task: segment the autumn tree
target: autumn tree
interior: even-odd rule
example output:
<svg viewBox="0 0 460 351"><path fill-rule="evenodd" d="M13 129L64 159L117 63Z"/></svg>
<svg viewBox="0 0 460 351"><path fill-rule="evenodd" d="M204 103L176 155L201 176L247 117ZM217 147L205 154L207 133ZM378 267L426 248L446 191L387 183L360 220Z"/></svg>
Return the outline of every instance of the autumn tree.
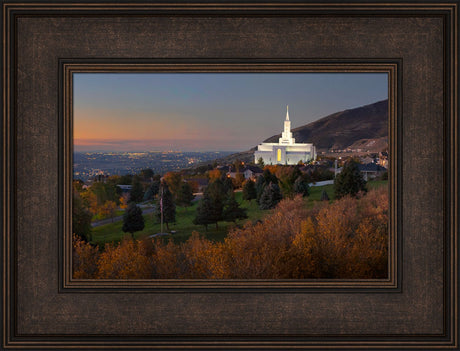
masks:
<svg viewBox="0 0 460 351"><path fill-rule="evenodd" d="M106 201L102 207L100 207L100 211L99 213L100 217L105 218L111 218L113 224L113 219L115 215L117 207L116 203L113 201Z"/></svg>
<svg viewBox="0 0 460 351"><path fill-rule="evenodd" d="M213 169L213 170L208 171L208 176L210 184L211 183L218 179L221 179L222 175L222 172L217 169Z"/></svg>
<svg viewBox="0 0 460 351"><path fill-rule="evenodd" d="M128 206L129 202L129 198L130 196L128 192L126 192L122 194L119 199L120 207L122 209L126 209Z"/></svg>
<svg viewBox="0 0 460 351"><path fill-rule="evenodd" d="M128 207L124 214L123 219L123 225L122 229L124 233L129 232L134 239L134 232L144 230L144 219L142 215L142 209L133 202L131 202Z"/></svg>
<svg viewBox="0 0 460 351"><path fill-rule="evenodd" d="M161 221L161 217L163 214L163 221L166 225L168 232L169 230L169 223L174 223L176 220L176 206L173 195L169 189L167 182L162 182L160 186L158 201L157 201L155 209L155 215L159 223Z"/></svg>
<svg viewBox="0 0 460 351"><path fill-rule="evenodd" d="M182 182L182 183L177 195L177 203L179 206L183 206L187 207L191 205L192 201L195 197L192 188L188 182Z"/></svg>
<svg viewBox="0 0 460 351"><path fill-rule="evenodd" d="M182 183L182 175L178 172L171 172L173 171L166 173L163 178L163 183L167 183L166 184L169 190L172 194L175 200L177 197L177 195Z"/></svg>
<svg viewBox="0 0 460 351"><path fill-rule="evenodd" d="M338 199L347 195L356 196L360 192L367 192L366 182L363 178L356 162L354 161L348 161L343 167L342 171L336 177L334 181L335 194L337 199Z"/></svg>
<svg viewBox="0 0 460 351"><path fill-rule="evenodd" d="M273 173L279 181L279 184L282 191L284 197L292 197L296 192L294 188L296 179L302 175L300 171L298 166L293 167L291 166L286 166L276 165ZM270 180L274 183L274 178Z"/></svg>
<svg viewBox="0 0 460 351"><path fill-rule="evenodd" d="M72 235L72 245L73 249L72 254L72 274L74 279L90 279L94 278L98 268L97 264L99 253L97 246L93 246L90 244L84 241L77 235Z"/></svg>
<svg viewBox="0 0 460 351"><path fill-rule="evenodd" d="M242 195L244 200L252 201L250 200L255 199L256 199L257 195L255 184L252 180L248 180L243 184L243 188Z"/></svg>
<svg viewBox="0 0 460 351"><path fill-rule="evenodd" d="M113 244L106 244L104 252L100 254L98 261L98 270L95 276L100 279L148 279L152 277L152 268L149 259L141 242L133 240L123 240L119 245Z"/></svg>

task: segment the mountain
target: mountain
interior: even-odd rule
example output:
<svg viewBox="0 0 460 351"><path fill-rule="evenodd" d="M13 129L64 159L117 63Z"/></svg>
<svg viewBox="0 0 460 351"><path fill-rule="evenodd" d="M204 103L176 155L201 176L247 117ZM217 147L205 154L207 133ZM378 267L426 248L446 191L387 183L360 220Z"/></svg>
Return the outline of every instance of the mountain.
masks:
<svg viewBox="0 0 460 351"><path fill-rule="evenodd" d="M296 140L296 143L313 143L316 147L318 151L327 151L331 149L365 149L371 152L378 152L388 147L388 100L385 100L360 107L337 112L300 127L292 129L293 136ZM267 139L263 142L277 142L281 134L277 134Z"/></svg>

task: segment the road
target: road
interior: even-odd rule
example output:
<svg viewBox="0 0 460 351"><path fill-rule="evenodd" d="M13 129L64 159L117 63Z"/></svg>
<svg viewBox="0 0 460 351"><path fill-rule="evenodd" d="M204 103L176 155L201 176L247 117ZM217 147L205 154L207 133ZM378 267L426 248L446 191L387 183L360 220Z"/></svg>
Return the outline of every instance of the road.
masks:
<svg viewBox="0 0 460 351"><path fill-rule="evenodd" d="M90 226L95 227L112 223L113 222L114 223L123 220L123 216L116 216L118 217L114 217L113 220L111 218L105 219L98 221L92 222ZM151 207L147 208L143 208L142 211L143 214L148 214L153 212L155 208L154 207Z"/></svg>
<svg viewBox="0 0 460 351"><path fill-rule="evenodd" d="M110 218L97 221L91 223L91 227L96 227L108 224L117 222L123 220L123 216L117 216L112 219ZM153 212L155 208L155 206L149 207L144 207L147 205L143 204L140 204L139 207L141 207L143 212L143 214L148 214ZM194 193L195 197L193 201L199 201L202 197L203 193Z"/></svg>

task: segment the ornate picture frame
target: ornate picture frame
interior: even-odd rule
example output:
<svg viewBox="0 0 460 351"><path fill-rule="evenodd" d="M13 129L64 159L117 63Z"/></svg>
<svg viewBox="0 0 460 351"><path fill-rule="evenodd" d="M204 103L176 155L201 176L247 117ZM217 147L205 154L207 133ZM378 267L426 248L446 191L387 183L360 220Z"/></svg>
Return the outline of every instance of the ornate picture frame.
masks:
<svg viewBox="0 0 460 351"><path fill-rule="evenodd" d="M3 33L2 226L2 326L3 349L246 349L349 349L458 348L458 73L458 4L455 0L439 4L411 2L397 3L368 2L350 3L285 2L219 3L163 2L26 2L4 1L2 5ZM388 280L366 281L317 280L299 281L175 281L71 280L71 240L72 115L72 73L102 71L209 72L303 72L368 71L383 70L389 74L390 204L390 276Z"/></svg>

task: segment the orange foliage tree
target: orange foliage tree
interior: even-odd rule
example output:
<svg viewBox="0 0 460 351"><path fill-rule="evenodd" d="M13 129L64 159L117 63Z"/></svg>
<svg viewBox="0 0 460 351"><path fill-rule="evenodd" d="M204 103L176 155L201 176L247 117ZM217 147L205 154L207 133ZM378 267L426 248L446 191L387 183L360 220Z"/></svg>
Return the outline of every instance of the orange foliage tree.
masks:
<svg viewBox="0 0 460 351"><path fill-rule="evenodd" d="M147 279L151 277L152 269L148 255L146 255L146 248L141 241L128 240L127 239L122 241L119 245L111 244L106 244L104 252L100 254L98 261L98 270L95 276L100 279Z"/></svg>
<svg viewBox="0 0 460 351"><path fill-rule="evenodd" d="M98 252L98 248L94 247L80 239L77 235L73 235L72 241L73 247L72 261L73 271L73 279L89 279L94 278L97 271L97 262L99 254Z"/></svg>

